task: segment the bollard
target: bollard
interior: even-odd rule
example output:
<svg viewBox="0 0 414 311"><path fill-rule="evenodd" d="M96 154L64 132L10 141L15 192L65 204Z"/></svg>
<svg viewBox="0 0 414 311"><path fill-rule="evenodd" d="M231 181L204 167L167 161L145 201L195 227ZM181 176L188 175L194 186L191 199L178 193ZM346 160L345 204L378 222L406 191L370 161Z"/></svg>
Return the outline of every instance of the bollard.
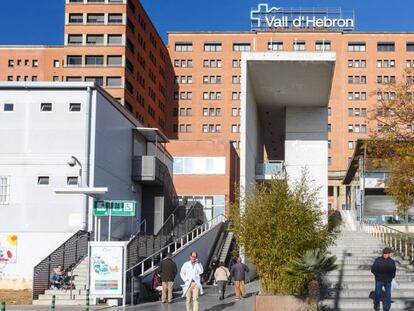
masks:
<svg viewBox="0 0 414 311"><path fill-rule="evenodd" d="M6 311L6 304L7 303L3 302L1 304L1 311Z"/></svg>
<svg viewBox="0 0 414 311"><path fill-rule="evenodd" d="M86 304L85 311L89 311L89 289L87 289L86 292Z"/></svg>
<svg viewBox="0 0 414 311"><path fill-rule="evenodd" d="M54 311L55 309L55 305L56 297L54 294L52 297L52 301L51 310Z"/></svg>

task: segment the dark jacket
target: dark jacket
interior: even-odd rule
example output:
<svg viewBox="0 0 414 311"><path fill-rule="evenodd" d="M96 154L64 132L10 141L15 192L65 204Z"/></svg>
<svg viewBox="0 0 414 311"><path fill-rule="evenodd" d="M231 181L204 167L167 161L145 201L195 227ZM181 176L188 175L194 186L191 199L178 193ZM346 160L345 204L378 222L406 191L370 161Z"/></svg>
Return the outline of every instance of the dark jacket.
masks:
<svg viewBox="0 0 414 311"><path fill-rule="evenodd" d="M246 272L249 272L249 270L247 266L245 264L241 263L237 263L233 265L231 269L231 277L233 281L244 281L245 279Z"/></svg>
<svg viewBox="0 0 414 311"><path fill-rule="evenodd" d="M161 278L162 282L170 282L174 281L175 277L177 273L177 267L174 261L170 258L167 258L162 261L162 262L159 269L161 274Z"/></svg>
<svg viewBox="0 0 414 311"><path fill-rule="evenodd" d="M386 259L382 256L377 258L371 268L371 272L375 275L375 280L377 281L384 282L388 283L392 281L393 278L395 278L396 272L396 267L395 262L394 260L390 258Z"/></svg>

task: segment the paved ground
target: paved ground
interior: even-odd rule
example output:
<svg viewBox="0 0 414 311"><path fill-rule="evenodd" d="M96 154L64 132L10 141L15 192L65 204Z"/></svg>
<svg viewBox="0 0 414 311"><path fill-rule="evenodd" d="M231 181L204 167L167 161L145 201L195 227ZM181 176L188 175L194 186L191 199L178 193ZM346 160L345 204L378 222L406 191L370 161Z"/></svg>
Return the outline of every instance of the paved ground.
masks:
<svg viewBox="0 0 414 311"><path fill-rule="evenodd" d="M253 310L253 294L257 293L258 286L258 282L253 282L247 285L246 292L246 298L239 301L235 300L234 290L232 286L227 286L226 298L222 301L218 301L218 295L216 292L216 287L206 287L204 296L200 296L200 311L218 311L222 310L229 311L249 311ZM174 299L173 304L163 304L160 302L156 302L146 303L134 306L127 306L125 309L121 307L115 308L117 307L92 307L89 309L96 311L100 310L104 311L119 311L123 310L130 311L185 311L185 299L181 297ZM46 306L7 306L6 310L21 311L50 311L50 307ZM55 311L84 311L84 307L63 307L57 306Z"/></svg>

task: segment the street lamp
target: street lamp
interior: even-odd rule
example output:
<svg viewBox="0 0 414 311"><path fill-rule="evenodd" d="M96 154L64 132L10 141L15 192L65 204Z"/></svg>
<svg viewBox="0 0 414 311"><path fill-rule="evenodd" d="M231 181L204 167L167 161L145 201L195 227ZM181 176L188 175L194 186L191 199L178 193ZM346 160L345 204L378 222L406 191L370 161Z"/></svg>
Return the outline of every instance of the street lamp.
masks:
<svg viewBox="0 0 414 311"><path fill-rule="evenodd" d="M78 186L81 187L83 185L82 180L82 172L83 170L81 162L76 157L72 155L70 159L67 163L70 167L74 167L77 163L78 164L80 168L79 171L79 177Z"/></svg>

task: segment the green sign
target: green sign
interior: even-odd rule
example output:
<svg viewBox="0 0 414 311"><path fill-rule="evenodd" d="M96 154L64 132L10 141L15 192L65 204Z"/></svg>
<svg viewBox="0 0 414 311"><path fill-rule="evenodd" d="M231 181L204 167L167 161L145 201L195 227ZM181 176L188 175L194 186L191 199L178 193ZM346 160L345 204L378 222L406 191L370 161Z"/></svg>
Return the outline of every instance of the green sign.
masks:
<svg viewBox="0 0 414 311"><path fill-rule="evenodd" d="M95 201L94 208L94 216L135 216L135 211L136 201L118 200L107 200L103 201Z"/></svg>

